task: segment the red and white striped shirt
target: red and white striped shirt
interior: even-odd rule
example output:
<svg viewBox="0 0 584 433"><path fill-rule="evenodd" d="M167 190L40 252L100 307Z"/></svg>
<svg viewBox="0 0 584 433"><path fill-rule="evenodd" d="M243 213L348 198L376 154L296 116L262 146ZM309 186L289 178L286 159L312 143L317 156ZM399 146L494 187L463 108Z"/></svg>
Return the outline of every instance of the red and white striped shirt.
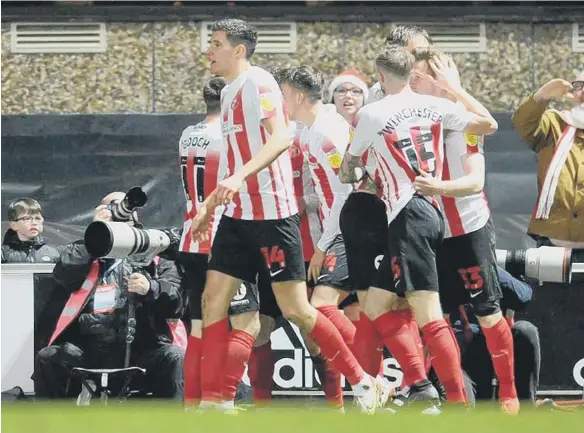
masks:
<svg viewBox="0 0 584 433"><path fill-rule="evenodd" d="M455 237L470 233L480 229L487 223L490 217L490 211L487 199L483 192L463 197L456 197L440 196L439 200L445 219L445 238ZM464 159L475 153L484 154L484 147L483 137L454 131L445 131L445 150L442 180L454 180L465 176Z"/></svg>
<svg viewBox="0 0 584 433"><path fill-rule="evenodd" d="M221 96L222 128L223 136L227 143L227 156L229 172L234 173L249 161L268 140L269 134L262 124L262 120L280 116L287 118L280 88L271 74L257 66L252 66L235 80L223 88ZM298 213L297 201L294 194L291 162L288 152L284 152L269 166L255 175L249 176L245 181L239 193L234 196L233 200L227 207L225 215L233 218L249 220L267 220L282 219Z"/></svg>
<svg viewBox="0 0 584 433"><path fill-rule="evenodd" d="M464 108L446 99L423 95L410 91L394 95L389 95L378 101L364 106L359 113L359 120L347 152L359 158L369 149L372 154L366 159L372 163L365 168L371 177L379 182L380 194L388 209L388 221L391 222L410 200L415 193L413 182L415 178L422 170L436 177L441 177L444 151L443 134L444 129L463 131L471 117Z"/></svg>
<svg viewBox="0 0 584 433"><path fill-rule="evenodd" d="M293 144L289 149L291 159L294 181L294 188L296 197L303 199L306 206L305 211L300 214L300 230L302 239L303 251L303 256L305 261L310 261L314 254L316 245L322 234L322 223L320 218L319 205L319 201L307 162L304 158L299 146L299 136L297 135L294 140Z"/></svg>
<svg viewBox="0 0 584 433"><path fill-rule="evenodd" d="M207 196L216 189L217 183L227 175L227 161L220 121L218 118L210 123L203 122L188 127L183 131L179 143L180 167L186 202L186 211L184 216L183 231L179 247L180 252L209 254L214 236L223 210L223 206L216 207L209 228L211 240L200 243L192 239L190 231L192 221Z"/></svg>
<svg viewBox="0 0 584 433"><path fill-rule="evenodd" d="M321 107L313 124L302 131L299 138L300 148L309 167L320 202L320 206L323 225L323 233L317 244L318 249L325 252L340 232L339 218L342 207L352 189L351 185L341 183L338 176L346 145L350 140L350 126L347 122L337 111L335 105L327 104Z"/></svg>

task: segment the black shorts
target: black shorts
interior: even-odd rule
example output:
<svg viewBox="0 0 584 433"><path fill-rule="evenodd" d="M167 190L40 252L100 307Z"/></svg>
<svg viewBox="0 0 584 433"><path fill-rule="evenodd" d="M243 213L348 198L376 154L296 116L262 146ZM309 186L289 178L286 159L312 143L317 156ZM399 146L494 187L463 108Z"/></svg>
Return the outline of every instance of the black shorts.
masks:
<svg viewBox="0 0 584 433"><path fill-rule="evenodd" d="M502 297L496 261L495 238L495 232L493 222L489 219L486 225L480 229L464 235L445 239L438 249L437 258L437 265L440 288L440 297L443 309L445 313L451 314L457 311L460 305L471 304L477 316L486 316L500 311L499 301Z"/></svg>
<svg viewBox="0 0 584 433"><path fill-rule="evenodd" d="M339 309L344 309L344 308L354 304L359 303L358 295L354 292L350 294L340 303L339 304Z"/></svg>
<svg viewBox="0 0 584 433"><path fill-rule="evenodd" d="M299 218L297 214L284 219L274 220L243 220L222 216L213 242L209 269L217 271L245 281L257 281L258 275L262 270L268 269L271 282L306 281L301 236L299 226Z"/></svg>
<svg viewBox="0 0 584 433"><path fill-rule="evenodd" d="M438 291L439 287L436 259L436 252L443 239L444 233L444 222L440 211L425 198L415 195L389 225L387 247L375 278L374 286L388 290L401 296L405 296L407 292L423 290Z"/></svg>
<svg viewBox="0 0 584 433"><path fill-rule="evenodd" d="M372 286L375 273L387 246L388 228L386 209L384 202L374 195L367 193L352 193L347 199L340 213L340 226L345 246L350 283L354 290L365 290Z"/></svg>
<svg viewBox="0 0 584 433"><path fill-rule="evenodd" d="M189 315L191 320L202 320L202 305L201 301L206 281L206 275L208 267L208 255L195 253L179 253L178 257L178 261L184 271L183 274L183 286L187 294L189 302ZM237 293L232 300L228 312L230 316L258 310L260 305L257 285L250 282L243 282Z"/></svg>
<svg viewBox="0 0 584 433"><path fill-rule="evenodd" d="M260 307L259 311L261 315L269 316L276 319L282 316L281 310L277 303L272 287L269 273L267 269L264 269L259 272L258 277L257 284L260 300Z"/></svg>
<svg viewBox="0 0 584 433"><path fill-rule="evenodd" d="M316 286L322 285L332 287L336 289L348 291L352 290L349 280L349 276L344 242L342 236L338 235L326 251L326 255L317 281L315 285Z"/></svg>

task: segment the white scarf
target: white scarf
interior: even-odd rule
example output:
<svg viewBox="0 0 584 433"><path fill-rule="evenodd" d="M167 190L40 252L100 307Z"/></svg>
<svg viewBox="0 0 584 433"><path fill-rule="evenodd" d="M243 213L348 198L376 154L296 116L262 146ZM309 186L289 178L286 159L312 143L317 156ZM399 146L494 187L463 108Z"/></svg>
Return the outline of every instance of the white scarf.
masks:
<svg viewBox="0 0 584 433"><path fill-rule="evenodd" d="M574 107L569 111L562 111L552 110L568 124L555 146L553 157L546 173L536 206L535 215L535 219L548 220L554 200L560 174L574 142L575 135L578 129L584 129L584 105L579 105Z"/></svg>

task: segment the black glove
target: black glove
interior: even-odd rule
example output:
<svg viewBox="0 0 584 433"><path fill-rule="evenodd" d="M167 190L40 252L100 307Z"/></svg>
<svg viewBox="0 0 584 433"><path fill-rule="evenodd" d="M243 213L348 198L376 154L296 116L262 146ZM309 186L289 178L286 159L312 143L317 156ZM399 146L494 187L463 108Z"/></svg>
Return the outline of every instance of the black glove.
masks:
<svg viewBox="0 0 584 433"><path fill-rule="evenodd" d="M159 254L160 257L171 261L176 261L178 257L179 248L180 242L182 235L182 229L172 227L166 229L160 230L164 233L169 237L170 243L167 249Z"/></svg>

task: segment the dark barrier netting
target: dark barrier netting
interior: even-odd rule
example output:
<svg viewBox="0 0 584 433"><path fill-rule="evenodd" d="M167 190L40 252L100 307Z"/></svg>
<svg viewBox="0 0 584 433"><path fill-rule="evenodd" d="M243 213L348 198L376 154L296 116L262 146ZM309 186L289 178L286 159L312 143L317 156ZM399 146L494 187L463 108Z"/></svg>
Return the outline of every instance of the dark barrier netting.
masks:
<svg viewBox="0 0 584 433"><path fill-rule="evenodd" d="M93 209L104 195L115 190L127 191L133 185L143 186L149 196L148 205L139 213L146 227L162 227L182 224L184 200L178 167L178 140L183 129L201 119L202 115L190 114L120 114L116 115L54 115L2 116L2 231L7 229L6 207L10 201L19 196L32 196L40 201L46 212L45 237L51 243L62 244L82 237L85 228L91 220ZM499 132L486 139L487 176L486 191L497 230L498 248L515 249L534 247L534 243L525 233L536 195L536 159L512 128L509 112L495 115L499 123ZM584 357L584 345L573 343L584 341L584 316L580 313L584 304L584 288L546 285L535 291L535 299L525 316L539 327L543 350L541 382L542 389L579 389L573 377L583 372L573 371L575 363Z"/></svg>

